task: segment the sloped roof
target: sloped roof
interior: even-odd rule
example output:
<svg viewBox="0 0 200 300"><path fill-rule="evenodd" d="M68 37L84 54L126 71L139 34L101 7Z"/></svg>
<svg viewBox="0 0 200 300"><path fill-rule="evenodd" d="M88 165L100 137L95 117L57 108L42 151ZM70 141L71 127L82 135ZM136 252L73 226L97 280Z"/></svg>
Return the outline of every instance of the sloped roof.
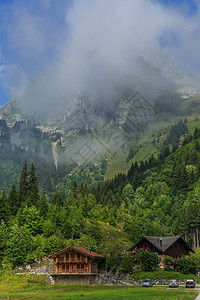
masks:
<svg viewBox="0 0 200 300"><path fill-rule="evenodd" d="M87 255L93 258L97 258L104 259L105 257L99 254L94 252L81 247L70 246L70 247L65 248L53 254L49 255L49 258L54 258L56 256L66 252L70 249L83 254L86 255Z"/></svg>
<svg viewBox="0 0 200 300"><path fill-rule="evenodd" d="M194 253L195 252L186 242L181 236L176 236L162 237L144 236L130 249L130 250L134 249L137 245L145 239L146 240L149 242L162 253L163 253L176 242L176 241L181 240L188 249L190 251ZM160 243L161 239L162 241L162 246Z"/></svg>

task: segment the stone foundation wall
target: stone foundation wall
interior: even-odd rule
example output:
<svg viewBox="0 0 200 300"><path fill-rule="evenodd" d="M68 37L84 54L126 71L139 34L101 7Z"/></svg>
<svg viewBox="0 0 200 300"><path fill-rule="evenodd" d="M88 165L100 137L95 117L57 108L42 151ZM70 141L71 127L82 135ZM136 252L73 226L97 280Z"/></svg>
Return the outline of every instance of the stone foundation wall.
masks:
<svg viewBox="0 0 200 300"><path fill-rule="evenodd" d="M112 274L108 273L101 273L103 274L99 274L98 273L96 282L97 284L112 285L125 286L129 285L129 282L126 282L119 279L120 278L116 276L112 276Z"/></svg>
<svg viewBox="0 0 200 300"><path fill-rule="evenodd" d="M106 273L106 272L102 274L48 274L46 278L46 283L53 284L57 283L74 284L82 284L86 285L95 284L113 285L117 285L122 286L133 285L129 282L126 282L121 280L115 276L113 278L111 273Z"/></svg>
<svg viewBox="0 0 200 300"><path fill-rule="evenodd" d="M96 284L96 279L97 275L85 274L51 274L51 277L53 280L54 281L50 283L63 283L71 285L72 284L80 284L85 285Z"/></svg>

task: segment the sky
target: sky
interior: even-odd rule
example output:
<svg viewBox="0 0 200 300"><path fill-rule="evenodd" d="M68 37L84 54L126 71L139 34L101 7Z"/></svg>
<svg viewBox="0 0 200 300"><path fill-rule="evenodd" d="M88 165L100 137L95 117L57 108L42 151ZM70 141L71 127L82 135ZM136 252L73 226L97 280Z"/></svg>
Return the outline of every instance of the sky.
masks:
<svg viewBox="0 0 200 300"><path fill-rule="evenodd" d="M91 0L0 0L0 105L4 104L13 96L23 100L31 110L38 106L38 110L42 102L45 107L55 102L60 98L70 95L77 89L85 89L97 85L102 88L108 78L107 90L111 84L110 78L115 78L116 74L125 75L129 74L131 57L138 54L147 42L153 40L158 40L163 48L170 56L181 72L188 74L200 73L200 0Z"/></svg>

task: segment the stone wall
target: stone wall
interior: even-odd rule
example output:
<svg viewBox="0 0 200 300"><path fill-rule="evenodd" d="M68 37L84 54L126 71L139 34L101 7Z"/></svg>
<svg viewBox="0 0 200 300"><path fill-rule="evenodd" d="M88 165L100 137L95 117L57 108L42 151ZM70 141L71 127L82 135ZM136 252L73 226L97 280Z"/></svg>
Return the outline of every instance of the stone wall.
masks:
<svg viewBox="0 0 200 300"><path fill-rule="evenodd" d="M97 275L85 274L51 274L51 279L48 275L46 281L46 282L50 281L52 281L48 283L63 283L71 285L72 284L80 284L85 285L96 284L96 279Z"/></svg>
<svg viewBox="0 0 200 300"><path fill-rule="evenodd" d="M55 263L53 259L50 259L46 257L44 257L44 258L35 262L31 264L27 264L26 266L18 267L17 271L20 273L40 274L44 274L54 273L55 271Z"/></svg>
<svg viewBox="0 0 200 300"><path fill-rule="evenodd" d="M130 282L126 282L119 279L118 276L114 276L112 273L108 273L104 272L104 273L92 275L93 274L48 274L46 278L46 283L53 284L57 283L74 284L83 284L87 285L94 284L115 285L123 286L132 285Z"/></svg>
<svg viewBox="0 0 200 300"><path fill-rule="evenodd" d="M117 285L122 286L127 285L125 286L130 285L132 285L128 282L127 282L120 280L119 276L116 276L111 273L107 273L105 272L100 274L99 275L98 273L96 282L97 284L112 285Z"/></svg>

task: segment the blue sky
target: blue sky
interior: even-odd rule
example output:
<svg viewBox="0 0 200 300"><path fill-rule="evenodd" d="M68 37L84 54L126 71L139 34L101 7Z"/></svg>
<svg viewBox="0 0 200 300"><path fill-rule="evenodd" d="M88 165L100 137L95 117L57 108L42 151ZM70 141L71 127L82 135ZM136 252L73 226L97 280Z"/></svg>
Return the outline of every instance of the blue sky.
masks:
<svg viewBox="0 0 200 300"><path fill-rule="evenodd" d="M83 75L79 72L85 68L85 63L80 58L80 54L88 51L87 47L99 49L99 55L104 55L104 61L110 61L114 64L121 59L117 56L120 52L124 55L130 47L135 45L142 40L157 38L181 71L188 73L199 72L200 58L199 21L200 23L199 1L173 0L91 0L40 0L0 0L0 105L5 104L11 96L24 97L29 93L34 93L32 86L38 89L38 78L46 77L51 84L50 89L55 84L55 89L51 94L57 95L57 91L63 89L64 94L66 84L65 80L66 76L65 67L74 77L71 86L77 78L83 85ZM42 90L40 83L41 93L37 94L37 98L49 98L49 91ZM111 54L115 48L121 48L115 59ZM137 23L132 20L132 9ZM50 88L46 82L47 90ZM133 32L131 37L132 28Z"/></svg>
<svg viewBox="0 0 200 300"><path fill-rule="evenodd" d="M182 10L182 13L189 16L193 15L197 12L198 8L198 0L187 0L189 1L181 0L154 0L152 1L157 2L165 6L166 7L172 6Z"/></svg>

